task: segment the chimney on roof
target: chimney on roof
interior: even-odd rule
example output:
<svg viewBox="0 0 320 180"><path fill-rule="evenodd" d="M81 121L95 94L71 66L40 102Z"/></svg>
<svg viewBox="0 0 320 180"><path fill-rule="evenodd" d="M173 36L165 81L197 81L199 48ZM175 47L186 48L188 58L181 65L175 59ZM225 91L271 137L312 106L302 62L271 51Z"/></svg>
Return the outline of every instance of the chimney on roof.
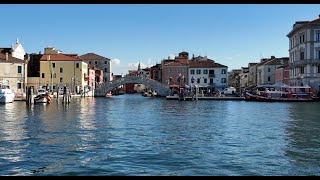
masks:
<svg viewBox="0 0 320 180"><path fill-rule="evenodd" d="M8 61L9 57L8 56L8 52L6 52L5 56L6 54L6 61Z"/></svg>

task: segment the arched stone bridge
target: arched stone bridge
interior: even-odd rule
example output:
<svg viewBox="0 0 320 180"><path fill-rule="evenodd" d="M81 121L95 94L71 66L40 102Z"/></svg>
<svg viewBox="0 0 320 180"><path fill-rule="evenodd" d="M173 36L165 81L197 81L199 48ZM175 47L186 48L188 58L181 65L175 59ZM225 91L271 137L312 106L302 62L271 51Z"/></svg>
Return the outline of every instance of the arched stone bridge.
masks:
<svg viewBox="0 0 320 180"><path fill-rule="evenodd" d="M96 87L94 94L94 96L105 96L106 93L122 85L129 84L129 83L138 84L143 84L147 86L151 89L155 91L161 96L166 96L170 95L171 91L169 87L166 85L158 82L154 80L142 77L136 76L127 76L120 79L105 83L102 84Z"/></svg>

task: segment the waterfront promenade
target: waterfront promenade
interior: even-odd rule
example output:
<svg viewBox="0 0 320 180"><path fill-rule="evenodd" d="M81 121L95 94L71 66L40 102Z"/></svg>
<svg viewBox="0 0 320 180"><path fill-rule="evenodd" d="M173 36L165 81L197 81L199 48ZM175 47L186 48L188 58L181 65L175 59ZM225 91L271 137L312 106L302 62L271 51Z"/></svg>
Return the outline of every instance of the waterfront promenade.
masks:
<svg viewBox="0 0 320 180"><path fill-rule="evenodd" d="M210 96L200 96L196 98L199 100L225 100L240 101L245 100L244 97L230 97L226 96L222 97ZM166 99L169 100L179 100L179 96L166 96ZM183 100L190 101L195 100L197 99L191 96L187 96L183 98L185 99Z"/></svg>

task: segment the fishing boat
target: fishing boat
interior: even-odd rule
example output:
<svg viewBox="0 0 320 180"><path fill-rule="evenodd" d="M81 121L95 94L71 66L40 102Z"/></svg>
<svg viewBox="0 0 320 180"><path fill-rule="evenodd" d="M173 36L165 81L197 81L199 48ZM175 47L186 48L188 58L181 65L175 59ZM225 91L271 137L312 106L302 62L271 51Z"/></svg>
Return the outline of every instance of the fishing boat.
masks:
<svg viewBox="0 0 320 180"><path fill-rule="evenodd" d="M311 87L307 85L303 86L289 86L285 84L281 83L275 83L277 84L269 85L262 85L258 86L250 91L246 91L244 95L246 101L253 101L272 102L309 102L314 101L312 89Z"/></svg>

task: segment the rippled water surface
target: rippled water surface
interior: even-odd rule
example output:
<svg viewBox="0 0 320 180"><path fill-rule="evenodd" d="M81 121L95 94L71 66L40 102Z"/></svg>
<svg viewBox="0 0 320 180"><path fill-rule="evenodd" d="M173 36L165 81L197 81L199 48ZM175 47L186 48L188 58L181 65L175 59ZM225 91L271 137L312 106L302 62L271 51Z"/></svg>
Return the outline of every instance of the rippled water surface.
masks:
<svg viewBox="0 0 320 180"><path fill-rule="evenodd" d="M44 104L39 104L28 106L23 102L15 102L11 104L0 104L0 175L136 175L140 176L149 175L320 175L320 103L269 103L234 101L171 101L160 98L147 98L140 95L123 95L110 98L76 98L67 106L54 102L48 105Z"/></svg>

